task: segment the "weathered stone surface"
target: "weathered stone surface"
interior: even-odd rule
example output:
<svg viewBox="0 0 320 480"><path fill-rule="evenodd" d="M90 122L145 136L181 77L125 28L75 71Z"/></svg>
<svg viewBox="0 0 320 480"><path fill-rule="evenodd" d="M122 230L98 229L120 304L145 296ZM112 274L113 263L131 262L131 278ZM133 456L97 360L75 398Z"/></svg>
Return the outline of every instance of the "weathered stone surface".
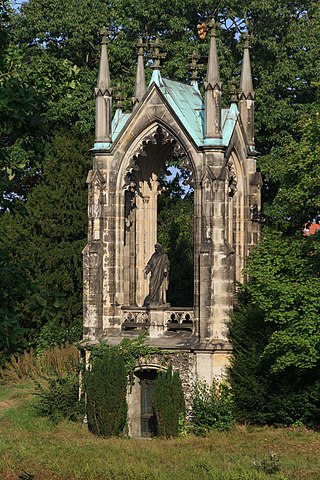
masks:
<svg viewBox="0 0 320 480"><path fill-rule="evenodd" d="M210 35L211 51L204 103L199 93L191 86L161 78L160 72L155 69L150 86L144 92L143 67L137 77L140 87L135 90L143 93L135 95L135 107L130 115L117 110L111 135L100 122L108 122L110 128L110 119L98 93L97 128L97 140L93 149L93 166L88 176L88 243L83 252L84 266L84 348L102 341L111 344L119 344L123 338L135 338L143 330L149 334L145 343L167 351L174 368L180 371L187 399L190 404L192 384L201 378L211 383L215 378L224 376L231 352L226 325L233 308L236 281L242 282L245 259L251 247L258 242L260 233L259 213L261 209L261 175L257 173L253 147L253 118L254 92L247 92L251 73L248 61L249 50L246 45L242 91L239 100L240 113L234 102L228 109L221 109L220 101L214 101L215 95L220 95L220 84L214 35ZM194 185L194 299L192 309L177 309L173 306L148 304L143 306L149 290L149 281L143 271L153 252L157 239L157 197L164 163L177 154L184 154L191 168ZM129 400L129 415L133 434L139 436L139 413L140 391L137 383ZM145 371L165 367L145 358L143 367Z"/></svg>

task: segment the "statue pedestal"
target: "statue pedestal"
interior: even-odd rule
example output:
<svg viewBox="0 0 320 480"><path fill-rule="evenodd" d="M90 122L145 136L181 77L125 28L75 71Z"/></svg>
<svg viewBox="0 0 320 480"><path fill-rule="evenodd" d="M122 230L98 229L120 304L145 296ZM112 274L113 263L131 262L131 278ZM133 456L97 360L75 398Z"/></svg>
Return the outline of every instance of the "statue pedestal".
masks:
<svg viewBox="0 0 320 480"><path fill-rule="evenodd" d="M165 330L166 316L166 310L171 306L168 304L164 304L160 305L149 305L150 310L148 310L149 316L149 336L152 338L162 336Z"/></svg>

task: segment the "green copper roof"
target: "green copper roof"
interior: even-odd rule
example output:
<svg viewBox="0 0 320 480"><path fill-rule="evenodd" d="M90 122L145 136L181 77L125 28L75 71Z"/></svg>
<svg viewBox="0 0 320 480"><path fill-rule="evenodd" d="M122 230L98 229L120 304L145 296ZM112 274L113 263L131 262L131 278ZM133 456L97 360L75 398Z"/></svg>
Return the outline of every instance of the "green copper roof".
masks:
<svg viewBox="0 0 320 480"><path fill-rule="evenodd" d="M205 139L203 135L204 129L204 100L200 94L197 85L190 85L168 79L162 78L159 70L154 70L148 89L149 90L155 83L168 103L187 131L197 146L228 146L239 114L237 106L234 102L228 109L222 109L222 117L221 121L222 127L222 138L218 139ZM112 122L112 140L115 141L123 129L126 123L135 112L131 113L123 113L119 108L116 112ZM96 142L93 150L104 149L110 149L112 144L103 144Z"/></svg>
<svg viewBox="0 0 320 480"><path fill-rule="evenodd" d="M229 109L222 109L222 139L204 139L203 135L204 129L204 100L199 92L197 84L193 85L189 85L163 78L162 78L159 70L154 70L149 87L154 83L156 84L186 129L193 139L197 146L228 146L239 114L236 104L232 104Z"/></svg>

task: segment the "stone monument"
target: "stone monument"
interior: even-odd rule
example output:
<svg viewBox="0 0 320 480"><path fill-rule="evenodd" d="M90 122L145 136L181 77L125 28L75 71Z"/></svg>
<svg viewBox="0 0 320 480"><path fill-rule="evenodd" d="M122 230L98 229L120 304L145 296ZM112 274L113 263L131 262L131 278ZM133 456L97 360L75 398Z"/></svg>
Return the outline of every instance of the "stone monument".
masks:
<svg viewBox="0 0 320 480"><path fill-rule="evenodd" d="M260 225L252 211L261 211L261 176L256 170L254 140L254 94L251 73L248 38L245 39L239 94L233 96L227 109L221 106L221 84L216 44L215 26L211 24L208 65L203 97L200 93L195 74L189 85L161 77L159 43L155 47L155 62L152 77L148 87L145 81L143 43L138 43L138 60L132 112L128 113L117 108L112 119L112 90L110 78L106 34L102 40L99 75L96 90L96 139L92 150L93 164L88 176L88 242L83 252L84 264L84 323L82 349L86 351L99 342L118 344L126 337L135 338L142 330L147 332L146 344L168 351L174 368L179 369L187 399L190 392L190 385L196 380L205 380L209 383L225 374L232 350L228 337L227 321L233 308L236 282L242 282L245 260L250 248L259 241ZM166 304L166 291L169 274L169 260L157 244L157 201L163 166L168 159L181 154L187 159L192 173L194 188L194 285L193 306L184 308ZM147 401L150 383L160 367L157 357L143 361L137 370L135 384L128 398L130 435L137 436L149 435Z"/></svg>

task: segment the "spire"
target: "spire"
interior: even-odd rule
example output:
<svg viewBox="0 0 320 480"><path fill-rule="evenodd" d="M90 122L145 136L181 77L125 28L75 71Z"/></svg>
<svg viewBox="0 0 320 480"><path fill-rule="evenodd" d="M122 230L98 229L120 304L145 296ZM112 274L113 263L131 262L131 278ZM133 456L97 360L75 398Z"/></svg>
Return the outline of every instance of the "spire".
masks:
<svg viewBox="0 0 320 480"><path fill-rule="evenodd" d="M133 100L133 106L134 110L137 107L146 91L146 86L144 66L144 59L143 55L144 55L143 49L144 45L142 38L140 38L137 45L138 49L138 57L136 77L135 90Z"/></svg>
<svg viewBox="0 0 320 480"><path fill-rule="evenodd" d="M97 86L95 89L96 103L96 131L95 142L102 142L111 143L111 125L112 117L111 119L112 103L112 93L108 58L107 43L107 35L108 33L105 28L101 33L102 37L100 62Z"/></svg>
<svg viewBox="0 0 320 480"><path fill-rule="evenodd" d="M243 126L247 136L248 143L250 146L254 145L254 98L255 96L253 88L251 68L250 60L249 45L249 36L247 32L244 36L244 47L243 60L240 83L239 106L239 110Z"/></svg>
<svg viewBox="0 0 320 480"><path fill-rule="evenodd" d="M250 60L249 45L249 36L247 32L244 36L244 47L243 60L241 76L240 83L240 95L245 97L247 99L250 95L253 99L254 94L253 89L252 77Z"/></svg>
<svg viewBox="0 0 320 480"><path fill-rule="evenodd" d="M152 42L152 52L150 56L149 54L150 57L153 61L153 66L152 64L153 71L149 86L153 83L154 83L159 86L163 86L162 76L161 78L160 67L161 69L160 63L161 59L166 57L166 53L160 53L160 49L161 43L159 38L158 36L154 42Z"/></svg>
<svg viewBox="0 0 320 480"><path fill-rule="evenodd" d="M205 138L221 138L221 86L217 53L216 42L216 31L214 21L213 19L209 24L210 32L210 46L208 62L206 82L204 83L205 95L205 130L204 134Z"/></svg>

